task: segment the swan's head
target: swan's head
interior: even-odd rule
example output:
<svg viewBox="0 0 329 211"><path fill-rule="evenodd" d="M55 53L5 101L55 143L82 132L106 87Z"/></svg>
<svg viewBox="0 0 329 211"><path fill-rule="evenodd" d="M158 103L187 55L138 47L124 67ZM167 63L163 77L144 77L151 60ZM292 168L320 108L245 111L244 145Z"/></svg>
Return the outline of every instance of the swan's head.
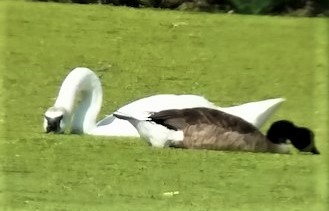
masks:
<svg viewBox="0 0 329 211"><path fill-rule="evenodd" d="M58 133L64 133L65 130L67 126L67 113L65 109L61 107L51 107L45 112L44 116L44 120L43 127L45 132L47 133L51 132Z"/></svg>
<svg viewBox="0 0 329 211"><path fill-rule="evenodd" d="M268 139L277 144L284 143L288 140L290 140L291 144L300 151L303 152L309 152L313 154L320 154L315 145L314 136L315 136L312 130L308 129L309 128L295 126L292 122L285 120L279 120L281 121L274 122L271 126L267 133L267 135Z"/></svg>

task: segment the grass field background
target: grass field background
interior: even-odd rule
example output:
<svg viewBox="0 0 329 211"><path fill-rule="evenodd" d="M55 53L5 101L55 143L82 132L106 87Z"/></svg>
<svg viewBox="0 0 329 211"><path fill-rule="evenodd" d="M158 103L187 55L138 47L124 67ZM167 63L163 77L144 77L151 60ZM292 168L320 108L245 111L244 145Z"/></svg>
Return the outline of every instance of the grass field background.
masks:
<svg viewBox="0 0 329 211"><path fill-rule="evenodd" d="M4 57L1 55L4 55L4 51L5 33L5 8L3 4L1 4L0 9L0 26L1 24L0 31L0 56L1 54L0 61L0 137L1 141L0 146L0 154L1 158L2 158L6 157L4 155L3 157L5 150L2 146L2 140L4 140L5 134L4 136L5 130L3 126L4 122L4 117L5 111L3 105L4 92L3 85L3 73L5 70ZM4 191L2 190L6 189L4 187L5 184L4 175L2 171L0 174L0 191L1 189L0 193L0 204L4 204L5 202ZM5 166L2 164L0 164L0 167ZM3 162L3 159L1 159L1 162Z"/></svg>
<svg viewBox="0 0 329 211"><path fill-rule="evenodd" d="M328 92L329 24L328 19L227 15L141 9L95 5L79 5L1 1L0 6L0 22L2 30L0 34L1 106L1 116L0 193L2 210L237 210L326 210L328 206L327 194L328 180ZM297 123L314 129L321 156L312 156L303 154L281 155L169 149L153 149L138 139L113 138L72 135L60 135L42 134L43 113L54 101L61 82L69 71L76 66L86 66L96 71L101 78L104 91L104 100L100 118L128 102L144 96L161 93L189 93L202 95L221 106L225 106L274 97L286 97L286 101L270 121L283 118L292 119ZM169 191L179 191L178 195L167 197L162 194ZM267 130L270 120L262 130Z"/></svg>

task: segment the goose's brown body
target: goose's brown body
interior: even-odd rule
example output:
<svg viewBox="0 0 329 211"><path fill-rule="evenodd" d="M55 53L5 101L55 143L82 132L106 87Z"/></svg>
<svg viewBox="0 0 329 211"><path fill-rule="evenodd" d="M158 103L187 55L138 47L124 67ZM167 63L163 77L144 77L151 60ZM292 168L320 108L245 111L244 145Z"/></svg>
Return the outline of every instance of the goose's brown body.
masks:
<svg viewBox="0 0 329 211"><path fill-rule="evenodd" d="M151 120L168 128L174 130L182 130L184 134L184 140L175 144L174 147L219 150L230 150L258 152L288 153L288 149L283 145L273 143L255 127L246 121L240 118L217 110L206 108L195 108L191 109L179 109L161 111L153 114L150 117Z"/></svg>

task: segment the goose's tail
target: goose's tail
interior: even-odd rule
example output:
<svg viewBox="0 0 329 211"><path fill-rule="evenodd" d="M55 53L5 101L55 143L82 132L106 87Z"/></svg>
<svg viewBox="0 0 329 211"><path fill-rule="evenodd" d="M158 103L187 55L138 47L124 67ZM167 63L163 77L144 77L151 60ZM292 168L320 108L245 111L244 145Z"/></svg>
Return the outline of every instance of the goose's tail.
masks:
<svg viewBox="0 0 329 211"><path fill-rule="evenodd" d="M130 121L131 120L145 121L150 120L149 116L152 114L149 112L145 112L141 113L133 114L124 113L119 111L117 111L113 113L113 116L117 117L117 118Z"/></svg>
<svg viewBox="0 0 329 211"><path fill-rule="evenodd" d="M137 130L141 137L147 140L148 143L154 147L157 147L162 148L166 146L170 146L177 143L182 141L183 139L183 133L184 132L180 131L171 130L159 124L153 123L149 117L152 113L153 112L145 112L141 113L129 114L117 111L113 113L113 116L117 117L117 118L129 121Z"/></svg>
<svg viewBox="0 0 329 211"><path fill-rule="evenodd" d="M308 128L304 127L300 127L296 126L293 122L286 120L280 120L273 123L267 132L267 138L273 143L278 144L287 143L287 140L290 140L291 144L300 151L305 152L310 152L313 154L320 154L320 153L316 147L315 144L313 131Z"/></svg>

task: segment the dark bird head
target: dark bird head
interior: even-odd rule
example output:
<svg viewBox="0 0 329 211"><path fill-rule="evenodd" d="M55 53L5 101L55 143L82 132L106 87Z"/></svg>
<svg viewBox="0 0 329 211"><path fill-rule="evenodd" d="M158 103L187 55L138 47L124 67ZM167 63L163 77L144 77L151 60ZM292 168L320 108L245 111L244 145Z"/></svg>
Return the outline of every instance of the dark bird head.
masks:
<svg viewBox="0 0 329 211"><path fill-rule="evenodd" d="M273 123L267 133L267 138L272 142L276 144L287 143L287 140L290 140L291 144L300 151L303 152L309 152L313 154L320 154L315 145L314 138L315 136L313 132L309 129L304 127L300 127L296 126L291 122L287 120L281 120Z"/></svg>
<svg viewBox="0 0 329 211"><path fill-rule="evenodd" d="M56 107L51 107L45 112L44 119L43 127L45 132L48 133L52 132L57 133L63 133L65 130L67 125L65 120L66 118L66 114L65 109Z"/></svg>
<svg viewBox="0 0 329 211"><path fill-rule="evenodd" d="M266 135L269 140L274 143L277 144L287 143L287 139L293 134L296 127L295 127L293 123L287 120L281 120L273 123L267 132L267 135Z"/></svg>
<svg viewBox="0 0 329 211"><path fill-rule="evenodd" d="M303 152L310 152L314 154L320 154L315 145L314 138L315 137L314 133L310 129L303 127L297 127L294 134L289 138L292 144L299 150Z"/></svg>

